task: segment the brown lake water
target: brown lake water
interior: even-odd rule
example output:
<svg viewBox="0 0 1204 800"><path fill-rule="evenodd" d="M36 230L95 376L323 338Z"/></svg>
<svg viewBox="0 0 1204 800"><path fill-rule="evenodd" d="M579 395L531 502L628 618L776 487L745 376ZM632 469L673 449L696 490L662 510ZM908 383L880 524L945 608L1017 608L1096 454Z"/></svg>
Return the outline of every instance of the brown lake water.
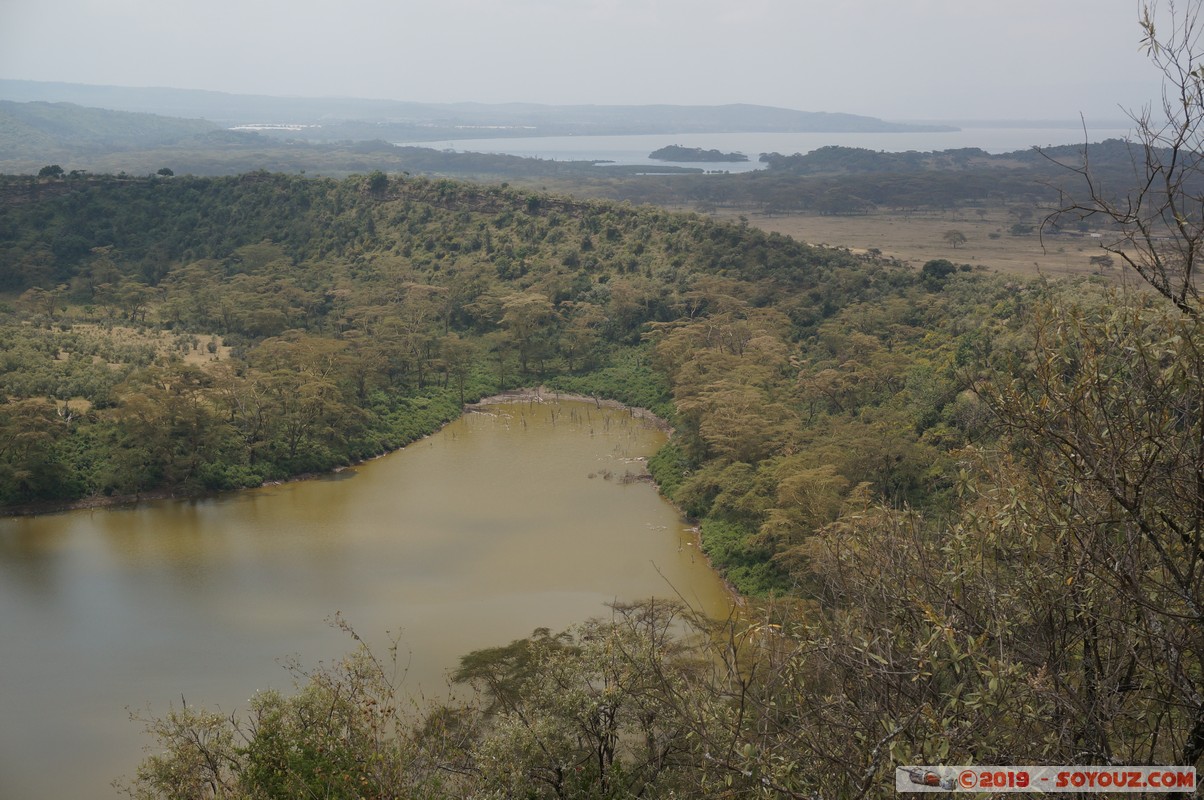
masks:
<svg viewBox="0 0 1204 800"><path fill-rule="evenodd" d="M445 676L469 650L508 643L542 625L555 629L607 612L607 601L679 595L713 615L726 615L731 601L677 511L647 481L623 482L622 475L645 473L643 461L665 441L665 434L625 411L578 402L526 403L486 406L399 452L332 476L199 500L151 502L133 507L0 519L0 798L115 797L109 781L132 773L147 742L128 709L161 714L181 701L234 713L259 689L292 687L282 662L295 655L304 666L332 660L352 650L355 643L327 623L337 612L383 654L391 633L399 634L408 690L430 696L447 692Z"/></svg>

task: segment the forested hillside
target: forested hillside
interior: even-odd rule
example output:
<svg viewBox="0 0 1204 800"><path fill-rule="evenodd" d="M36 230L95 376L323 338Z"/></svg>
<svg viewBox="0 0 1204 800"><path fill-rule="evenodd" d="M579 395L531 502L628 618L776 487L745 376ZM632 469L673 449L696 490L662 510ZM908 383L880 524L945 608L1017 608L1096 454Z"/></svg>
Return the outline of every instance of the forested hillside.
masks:
<svg viewBox="0 0 1204 800"><path fill-rule="evenodd" d="M7 301L0 308L0 500L8 505L160 491L209 492L337 466L402 445L458 413L463 402L501 388L541 383L647 406L671 418L677 433L650 465L664 492L701 523L703 546L717 568L749 599L742 615L717 625L654 603L616 609L612 618L466 655L455 678L477 690L467 702L406 712L386 658L361 651L340 665L301 674L297 695L260 694L245 721L184 707L148 724L158 744L131 787L133 797L389 797L882 796L897 764L1198 763L1204 751L1201 596L1200 393L1204 367L1198 318L1153 297L1116 295L1095 284L1020 283L939 259L918 270L687 214L381 173L335 181L257 173L229 178L7 178L0 188L0 261Z"/></svg>
<svg viewBox="0 0 1204 800"><path fill-rule="evenodd" d="M99 153L137 150L188 143L194 146L203 146L208 135L221 132L216 125L199 119L182 119L143 113L125 113L96 108L87 108L66 103L17 103L0 99L0 151L5 159L42 159L65 160L93 156Z"/></svg>
<svg viewBox="0 0 1204 800"><path fill-rule="evenodd" d="M1006 328L1006 308L1027 292L953 267L917 274L898 266L690 216L440 181L373 175L336 182L257 173L229 179L9 180L0 228L3 287L16 299L6 307L3 423L14 444L3 453L0 498L9 505L157 491L192 492L232 488L341 465L400 446L455 415L463 401L497 389L543 382L650 406L674 420L680 433L653 465L665 491L704 523L705 548L738 587L752 593L788 590L793 582L772 558L803 532L830 521L851 489L868 481L883 500L943 508L951 490L948 455L979 424L959 373L989 348L991 319ZM785 509L800 492L814 493L807 516Z"/></svg>

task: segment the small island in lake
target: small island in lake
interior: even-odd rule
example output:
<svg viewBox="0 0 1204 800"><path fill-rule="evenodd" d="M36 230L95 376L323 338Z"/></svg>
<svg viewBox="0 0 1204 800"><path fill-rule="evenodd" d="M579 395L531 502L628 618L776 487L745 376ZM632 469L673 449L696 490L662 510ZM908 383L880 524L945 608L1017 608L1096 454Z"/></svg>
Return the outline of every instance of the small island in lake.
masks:
<svg viewBox="0 0 1204 800"><path fill-rule="evenodd" d="M678 145L670 145L654 151L649 155L650 159L666 161L683 162L746 162L750 159L742 153L723 153L716 149L704 150L700 148L689 148Z"/></svg>

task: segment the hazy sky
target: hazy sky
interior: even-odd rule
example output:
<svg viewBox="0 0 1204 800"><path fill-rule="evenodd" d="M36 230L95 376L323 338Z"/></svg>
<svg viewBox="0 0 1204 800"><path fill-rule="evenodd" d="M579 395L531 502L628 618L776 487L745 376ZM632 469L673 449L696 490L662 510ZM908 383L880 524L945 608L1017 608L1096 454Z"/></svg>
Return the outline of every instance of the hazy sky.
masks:
<svg viewBox="0 0 1204 800"><path fill-rule="evenodd" d="M893 119L1075 118L1084 113L1089 123L1122 118L1121 108L1137 108L1158 95L1159 79L1139 49L1139 0L0 0L0 77L133 86L165 86L260 94L385 98L397 100L622 104L714 104L744 102L815 111L849 112Z"/></svg>

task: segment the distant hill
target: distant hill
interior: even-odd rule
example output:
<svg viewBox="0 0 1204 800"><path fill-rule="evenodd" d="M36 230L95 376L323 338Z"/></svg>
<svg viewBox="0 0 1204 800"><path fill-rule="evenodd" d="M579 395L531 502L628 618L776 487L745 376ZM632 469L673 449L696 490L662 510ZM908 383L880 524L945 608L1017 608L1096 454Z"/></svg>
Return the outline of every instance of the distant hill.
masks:
<svg viewBox="0 0 1204 800"><path fill-rule="evenodd" d="M332 176L381 172L463 177L488 181L559 181L571 191L640 203L683 205L704 197L708 203L735 208L767 208L782 212L863 213L870 208L929 208L1004 198L1021 203L1050 202L1049 184L1082 161L1082 145L994 154L975 148L927 152L893 153L831 145L805 154L766 153L759 158L768 168L718 181L698 167L679 165L657 167L657 172L679 173L671 180L621 180L628 173L644 171L646 167L621 168L592 161L556 161L486 153L460 153L413 146L399 147L384 139L305 140L282 131L277 135L228 129L204 120L175 118L145 113L104 110L65 103L0 101L0 173L34 175L44 166L56 164L68 172L150 175L165 167L180 175L230 175L256 171ZM1091 145L1091 164L1109 187L1127 187L1133 184L1133 155L1127 142L1111 140ZM680 161L733 155L675 146L656 153ZM689 120L692 109L665 106L666 117L679 112ZM370 132L375 123L360 122Z"/></svg>
<svg viewBox="0 0 1204 800"><path fill-rule="evenodd" d="M203 120L174 118L145 113L134 113L84 107L69 103L29 102L22 103L0 100L0 161L11 159L30 159L48 162L85 154L131 150L179 144L221 130L214 124Z"/></svg>
<svg viewBox="0 0 1204 800"><path fill-rule="evenodd" d="M207 121L85 107L70 103L0 101L0 174L35 174L44 166L57 164L65 170L97 173L147 175L165 166L183 174L228 175L260 170L335 175L381 170L433 174L448 174L503 179L515 176L542 177L580 175L596 169L596 162L538 160L498 154L444 152L430 148L397 146L382 140L315 142L223 128ZM663 167L662 172L702 172L697 168Z"/></svg>
<svg viewBox="0 0 1204 800"><path fill-rule="evenodd" d="M706 106L649 105L632 106L451 103L439 104L348 98L291 98L163 88L142 88L9 80L0 80L0 99L23 102L62 102L115 110L205 119L226 128L244 125L313 126L278 131L278 135L311 140L365 140L416 141L452 138L493 138L507 136L649 134L656 133L731 132L911 132L952 129L947 126L898 124L871 117L848 114L804 111L745 104Z"/></svg>

